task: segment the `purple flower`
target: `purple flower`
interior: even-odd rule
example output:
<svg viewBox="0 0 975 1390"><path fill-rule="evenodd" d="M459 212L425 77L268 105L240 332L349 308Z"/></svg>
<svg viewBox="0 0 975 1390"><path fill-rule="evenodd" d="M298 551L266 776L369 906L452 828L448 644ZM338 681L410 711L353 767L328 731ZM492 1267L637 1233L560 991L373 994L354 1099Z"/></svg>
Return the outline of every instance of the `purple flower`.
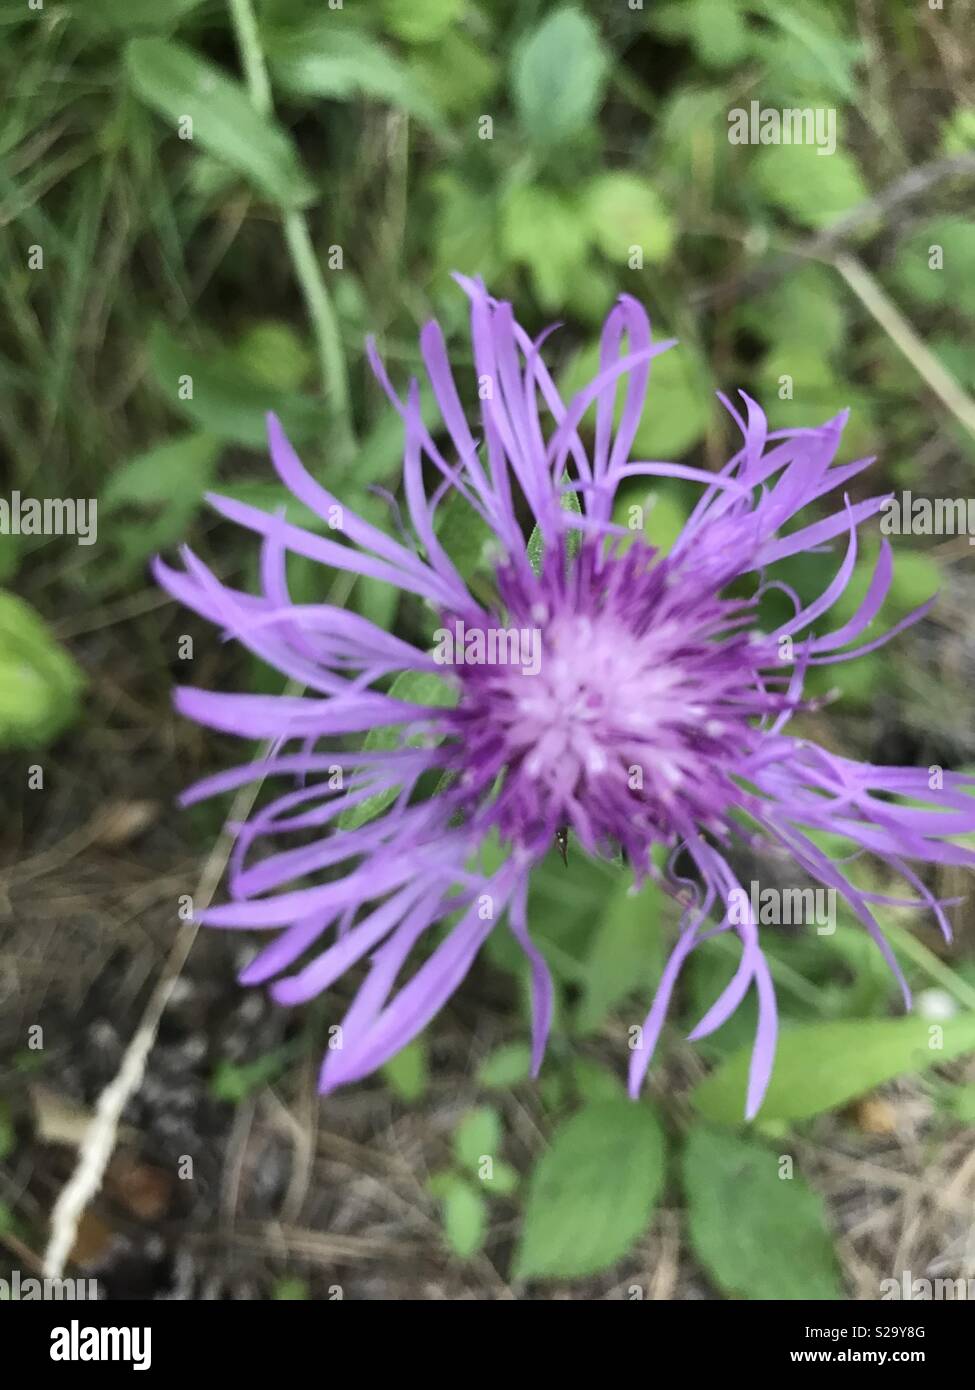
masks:
<svg viewBox="0 0 975 1390"><path fill-rule="evenodd" d="M276 741L269 758L203 780L184 794L188 804L265 777L290 779L291 788L239 826L229 874L230 901L200 914L208 925L274 933L241 976L248 985L270 981L273 998L289 1006L311 999L366 957L371 965L342 1024L341 1046L327 1052L320 1079L323 1092L370 1074L423 1028L464 978L483 942L504 917L531 965L534 1066L540 1067L551 1017L552 982L525 915L530 870L567 831L591 854L625 854L637 884L650 875L684 903L679 933L630 1061L630 1093L642 1084L682 965L694 948L718 932L736 932L741 950L736 974L690 1035L700 1039L718 1028L754 988L759 1015L746 1104L749 1117L758 1110L771 1072L776 1040L775 996L752 909L727 859L733 844L790 856L806 875L841 893L910 996L871 905L894 901L931 908L947 936L944 912L909 862L974 865L975 855L950 839L975 830L969 778L947 772L933 794L926 770L854 762L786 732L792 715L813 706L802 690L807 669L872 650L904 626L854 647L878 612L892 581L891 547L883 541L869 588L854 618L819 636L816 631L854 574L858 525L882 509L884 496L852 504L842 489L872 461L832 466L846 414L815 428L769 432L761 409L743 394L744 413L722 398L742 435L740 448L720 472L630 458L653 360L673 343L653 341L644 309L624 295L606 319L596 379L564 405L535 343L480 282L457 277L470 299L473 353L481 400L477 433L468 424L437 322L423 328L420 348L448 443L443 450L422 422L416 382L401 402L370 345L372 368L405 424L404 487L416 552L352 513L306 472L274 418L268 421L272 462L289 491L322 517L343 520L326 538L225 496L209 499L221 514L262 537L261 594L226 587L188 550L182 573L158 562L157 577L170 593L307 690L301 698L178 690L178 710L214 730ZM424 651L337 606L293 603L284 578L287 552L389 583L428 602L440 626L437 649ZM610 520L618 485L637 476L681 478L703 485L698 503L666 557ZM497 538L496 599L475 598L437 538L434 513L452 491L458 493ZM781 583L795 613L775 632L757 625L766 567L843 536L847 550L831 583L808 605ZM825 830L882 859L913 891L906 901L859 890L815 842ZM428 673L450 682L454 703L408 703L376 689L376 682L400 672ZM782 533L804 506L832 493L835 511ZM351 829L337 825L342 813L379 797L383 811ZM415 944L444 928L406 984L396 985ZM508 852L498 867L485 868L482 849L493 831ZM524 517L543 543L540 574L528 556ZM595 404L592 449L583 444L579 423ZM349 739L391 726L397 739ZM670 852L665 870L650 855L655 846Z"/></svg>

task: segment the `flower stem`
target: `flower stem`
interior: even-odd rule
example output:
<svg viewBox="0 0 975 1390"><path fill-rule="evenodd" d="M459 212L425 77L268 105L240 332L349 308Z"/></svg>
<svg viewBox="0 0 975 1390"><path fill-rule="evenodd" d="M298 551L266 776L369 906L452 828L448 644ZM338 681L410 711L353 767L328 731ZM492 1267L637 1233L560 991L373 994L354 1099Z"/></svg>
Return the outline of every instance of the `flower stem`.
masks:
<svg viewBox="0 0 975 1390"><path fill-rule="evenodd" d="M284 236L314 332L323 386L331 415L342 468L348 466L355 448L355 442L347 368L336 314L317 259L305 215L299 210L286 210L283 215ZM248 92L253 105L262 116L273 116L273 97L252 0L228 0Z"/></svg>

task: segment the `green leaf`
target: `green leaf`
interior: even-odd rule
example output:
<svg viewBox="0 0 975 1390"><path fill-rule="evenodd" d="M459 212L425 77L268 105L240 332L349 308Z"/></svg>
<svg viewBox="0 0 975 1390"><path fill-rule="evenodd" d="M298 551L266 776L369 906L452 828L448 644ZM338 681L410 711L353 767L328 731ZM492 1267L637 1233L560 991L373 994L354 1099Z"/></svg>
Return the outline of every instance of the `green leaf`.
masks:
<svg viewBox="0 0 975 1390"><path fill-rule="evenodd" d="M572 1063L572 1076L575 1089L581 1100L593 1103L626 1099L626 1092L619 1078L606 1067L586 1057L578 1057Z"/></svg>
<svg viewBox="0 0 975 1390"><path fill-rule="evenodd" d="M731 1135L695 1126L688 1135L682 1159L682 1177L688 1205L688 1227L693 1250L720 1288L730 1296L761 1300L836 1299L844 1297L823 1201L798 1174L780 1177L780 1157L762 1145Z"/></svg>
<svg viewBox="0 0 975 1390"><path fill-rule="evenodd" d="M956 1120L969 1127L975 1127L975 1085L960 1086L953 1092L950 1102L950 1110Z"/></svg>
<svg viewBox="0 0 975 1390"><path fill-rule="evenodd" d="M534 573L539 576L542 572L544 543L540 528L536 525L533 529L527 544L527 556ZM563 490L560 499L562 509L581 515L580 494L576 491ZM570 557L578 552L581 542L581 531L575 528L567 534L567 552ZM563 486L572 482L568 474L564 472L562 480Z"/></svg>
<svg viewBox="0 0 975 1390"><path fill-rule="evenodd" d="M588 127L599 105L609 60L593 20L579 10L569 7L551 14L516 47L512 69L512 82L515 105L524 134L534 144L544 147L569 141Z"/></svg>
<svg viewBox="0 0 975 1390"><path fill-rule="evenodd" d="M420 1099L427 1089L429 1078L427 1045L422 1035L409 1043L382 1066L382 1073L394 1093L404 1102L411 1103Z"/></svg>
<svg viewBox="0 0 975 1390"><path fill-rule="evenodd" d="M297 1277L284 1277L276 1281L273 1288L272 1299L282 1301L304 1301L310 1298L309 1286L305 1280Z"/></svg>
<svg viewBox="0 0 975 1390"><path fill-rule="evenodd" d="M282 1074L295 1055L295 1047L289 1044L276 1048L248 1063L236 1063L226 1059L221 1060L216 1067L210 1081L210 1092L214 1098L234 1104L238 1104Z"/></svg>
<svg viewBox="0 0 975 1390"><path fill-rule="evenodd" d="M474 38L459 29L452 29L445 34L436 46L417 50L411 55L409 70L411 80L426 97L435 101L438 109L467 116L486 114L483 104L497 85L500 74L499 60Z"/></svg>
<svg viewBox="0 0 975 1390"><path fill-rule="evenodd" d="M541 1157L530 1180L522 1232L515 1262L515 1276L520 1279L584 1277L614 1265L646 1230L664 1181L664 1138L657 1116L645 1105L621 1099L587 1106L556 1129L549 1149Z"/></svg>
<svg viewBox="0 0 975 1390"><path fill-rule="evenodd" d="M487 1229L487 1205L484 1196L461 1179L456 1178L446 1191L443 1201L443 1214L445 1237L452 1251L462 1259L470 1258L480 1250L483 1245Z"/></svg>
<svg viewBox="0 0 975 1390"><path fill-rule="evenodd" d="M481 1065L478 1074L478 1080L481 1085L489 1089L508 1089L529 1078L531 1063L531 1051L528 1044L517 1042L503 1045L490 1054Z"/></svg>
<svg viewBox="0 0 975 1390"><path fill-rule="evenodd" d="M646 261L655 264L666 260L673 246L674 228L671 217L649 179L624 171L600 174L585 187L583 197L583 214L593 239L607 257L617 263L627 263L632 245L639 246Z"/></svg>
<svg viewBox="0 0 975 1390"><path fill-rule="evenodd" d="M236 342L232 351L232 357L246 376L261 386L284 392L296 391L309 375L314 365L313 355L303 340L290 324L281 320L267 319L251 324Z"/></svg>
<svg viewBox="0 0 975 1390"><path fill-rule="evenodd" d="M180 343L160 322L151 330L149 343L151 368L157 384L172 408L192 420L204 430L220 439L263 450L266 446L266 415L269 410L279 415L287 433L296 444L320 436L324 409L314 398L259 385L241 366L231 353L218 351L198 352Z"/></svg>
<svg viewBox="0 0 975 1390"><path fill-rule="evenodd" d="M299 208L312 200L316 191L307 178L289 136L271 120L259 115L243 86L181 44L161 38L131 39L125 50L125 66L130 83L138 97L171 123L175 139L182 120L192 118L192 141L244 177L273 202L285 208Z"/></svg>
<svg viewBox="0 0 975 1390"><path fill-rule="evenodd" d="M762 1120L801 1120L843 1105L897 1076L919 1072L975 1049L975 1013L966 1013L935 1026L918 1017L882 1020L848 1020L788 1028L779 1039L771 1081L759 1114ZM690 1098L696 1109L709 1121L732 1125L742 1124L751 1051L750 1045L735 1054L695 1087ZM941 1037L944 1047L930 1046Z"/></svg>
<svg viewBox="0 0 975 1390"><path fill-rule="evenodd" d="M479 1178L484 1191L493 1196L509 1196L516 1191L520 1181L520 1176L515 1168L503 1160L492 1159L490 1174Z"/></svg>
<svg viewBox="0 0 975 1390"><path fill-rule="evenodd" d="M388 693L391 698L410 703L440 707L450 707L456 703L457 693L453 686L429 672L405 671L399 674L393 682ZM391 787L377 793L343 812L339 818L337 827L341 830L353 830L378 817L396 798L399 788ZM366 750L391 750L400 746L404 725L390 725L369 730L363 745ZM418 747L430 736L427 732L421 732L406 739L406 746Z"/></svg>
<svg viewBox="0 0 975 1390"><path fill-rule="evenodd" d="M408 43L423 44L436 41L458 20L463 9L464 0L382 0L382 12L385 23L394 34Z"/></svg>
<svg viewBox="0 0 975 1390"><path fill-rule="evenodd" d="M769 343L812 352L821 358L841 346L846 334L847 314L839 277L818 265L802 266L770 291L744 303L737 313L741 323Z"/></svg>
<svg viewBox="0 0 975 1390"><path fill-rule="evenodd" d="M918 303L928 305L951 305L975 315L975 229L970 222L960 217L946 217L931 220L919 231L906 240L899 249L893 275L896 288Z"/></svg>
<svg viewBox="0 0 975 1390"><path fill-rule="evenodd" d="M443 134L445 127L441 113L424 88L391 52L366 34L348 29L337 29L333 18L319 17L306 24L283 31L269 41L269 55L274 75L280 85L294 95L341 100L360 98L379 100L400 108L415 116L431 128Z"/></svg>
<svg viewBox="0 0 975 1390"><path fill-rule="evenodd" d="M468 1111L456 1128L453 1138L453 1145L456 1159L463 1168L476 1171L484 1157L496 1158L501 1145L501 1122L498 1113L493 1107L481 1106Z"/></svg>
<svg viewBox="0 0 975 1390"><path fill-rule="evenodd" d="M663 962L659 920L662 903L661 891L649 881L638 894L631 894L629 882L622 879L609 898L593 939L585 968L583 991L575 1015L575 1030L583 1036L597 1031L615 1006L635 992L645 994L653 988L659 978Z"/></svg>
<svg viewBox="0 0 975 1390"><path fill-rule="evenodd" d="M39 747L50 742L76 718L85 677L68 653L55 641L41 617L26 603L12 594L0 590L0 746Z"/></svg>
<svg viewBox="0 0 975 1390"><path fill-rule="evenodd" d="M712 410L712 394L706 370L697 355L687 344L681 343L653 359L645 408L631 451L631 458L646 460L668 460L681 457L706 434Z"/></svg>
<svg viewBox="0 0 975 1390"><path fill-rule="evenodd" d="M89 0L80 0L69 6L73 17L86 28L99 32L131 33L139 31L156 32L170 30L185 16L202 4L202 0L98 0L98 4L91 4Z"/></svg>
<svg viewBox="0 0 975 1390"><path fill-rule="evenodd" d="M830 155L821 155L815 145L801 144L764 146L754 154L751 170L753 180L769 202L785 211L799 224L815 228L823 228L868 198L869 194L855 163L846 152L838 148Z"/></svg>
<svg viewBox="0 0 975 1390"><path fill-rule="evenodd" d="M205 433L191 433L155 447L125 463L111 475L99 503L103 516L112 516L111 538L121 553L124 570L131 573L150 555L183 538L190 523L212 481L220 448L219 440Z"/></svg>
<svg viewBox="0 0 975 1390"><path fill-rule="evenodd" d="M783 7L774 0L765 0L762 9L765 16L783 31L779 36L755 35L755 48L773 79L780 74L776 96L780 90L794 107L799 95L826 93L838 96L851 103L856 103L858 90L853 68L863 57L863 44L846 39L838 30L836 19L818 5L815 11L823 26L816 24L792 7Z"/></svg>
<svg viewBox="0 0 975 1390"><path fill-rule="evenodd" d="M568 293L571 283L583 273L588 247L588 238L584 223L573 200L555 191L534 185L516 185L510 189L501 206L501 248L513 261L530 267L535 292L542 306L551 310L560 306Z"/></svg>
<svg viewBox="0 0 975 1390"><path fill-rule="evenodd" d="M463 579L467 580L482 566L495 538L493 531L460 493L452 489L438 510L436 521L436 534L443 548Z"/></svg>

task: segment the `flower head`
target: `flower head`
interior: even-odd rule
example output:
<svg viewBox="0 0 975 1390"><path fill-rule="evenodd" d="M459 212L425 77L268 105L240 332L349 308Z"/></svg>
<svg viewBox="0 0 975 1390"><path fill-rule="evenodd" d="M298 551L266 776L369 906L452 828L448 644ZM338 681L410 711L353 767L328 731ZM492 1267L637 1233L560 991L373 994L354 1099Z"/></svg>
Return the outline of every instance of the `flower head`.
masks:
<svg viewBox="0 0 975 1390"><path fill-rule="evenodd" d="M654 341L641 305L623 295L605 322L596 379L568 403L562 401L535 342L478 281L457 277L470 300L474 363L482 388L477 435L468 423L437 323L424 327L420 348L448 443L443 450L423 423L416 383L401 401L371 347L373 368L405 426L404 491L417 548L401 543L347 509L304 469L274 418L269 421L271 458L289 491L324 518L342 517L341 530L324 537L225 496L209 499L221 514L262 537L261 590L256 597L226 586L188 550L181 573L158 561L157 576L168 591L304 688L305 696L233 695L182 687L175 698L182 713L213 729L275 741L269 758L204 780L184 794L187 803L260 779L287 778L293 785L239 827L229 875L229 901L200 914L209 925L275 933L242 975L288 1005L316 996L363 958L371 964L321 1070L324 1091L366 1076L417 1034L463 979L483 942L504 918L529 959L533 990L533 1061L540 1065L551 1018L552 986L545 960L532 941L526 908L530 870L568 832L592 855L623 853L637 883L651 875L685 903L679 933L630 1061L630 1088L635 1095L647 1070L681 966L695 947L718 931L738 934L741 958L733 978L690 1036L700 1038L720 1027L751 989L758 995L758 1024L746 1105L751 1116L759 1106L772 1068L776 1030L774 993L753 910L732 910L745 895L728 860L736 841L760 852L787 853L805 874L841 894L907 988L871 909L878 895L858 889L817 844L817 831L833 832L881 859L911 886L910 904L931 908L947 935L944 913L909 862L975 864L952 837L975 830L975 806L960 775L948 773L934 794L922 769L872 766L841 757L787 731L792 716L814 704L802 691L808 668L869 652L905 625L856 646L882 606L893 576L890 547L883 541L867 593L852 619L820 636L818 626L845 591L856 564L858 526L884 506L883 495L852 504L842 489L872 461L834 465L845 414L815 428L769 432L761 408L743 394L743 412L723 400L741 433L741 446L720 472L630 458L654 358L673 344ZM284 576L288 552L391 584L426 601L439 623L437 646L424 650L337 606L293 603ZM611 521L620 484L640 476L686 479L702 486L698 503L666 556ZM497 539L493 596L475 598L437 536L436 509L457 493ZM840 538L846 545L834 578L811 604L764 574L775 562ZM376 685L401 672L446 681L446 696L404 700ZM787 624L767 632L759 624L759 600L774 583L795 609ZM407 981L396 987L416 944L441 923L447 931ZM801 509L832 494L827 516L791 526ZM483 847L492 831L506 852L499 866L486 868ZM591 448L583 442L582 418L595 406ZM395 738L364 739L379 729L396 730ZM670 854L662 870L651 851Z"/></svg>

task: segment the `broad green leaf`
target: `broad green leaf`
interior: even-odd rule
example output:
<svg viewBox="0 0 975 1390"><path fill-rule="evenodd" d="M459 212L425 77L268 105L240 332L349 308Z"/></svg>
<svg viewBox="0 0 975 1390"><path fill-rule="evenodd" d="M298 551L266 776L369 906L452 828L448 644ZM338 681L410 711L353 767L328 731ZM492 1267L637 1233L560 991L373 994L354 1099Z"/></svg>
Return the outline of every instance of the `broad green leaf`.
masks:
<svg viewBox="0 0 975 1390"><path fill-rule="evenodd" d="M608 66L608 59L599 32L591 18L579 9L569 7L553 12L516 47L512 67L512 80L515 105L523 132L531 143L543 147L569 141L588 127L599 105Z"/></svg>
<svg viewBox="0 0 975 1390"><path fill-rule="evenodd" d="M688 345L681 343L653 359L645 407L631 450L633 460L669 460L681 457L704 436L712 413L713 392L703 364Z"/></svg>
<svg viewBox="0 0 975 1390"><path fill-rule="evenodd" d="M482 564L490 553L492 544L496 539L492 530L459 492L452 488L438 510L436 520L437 536L443 548L463 579L468 580Z"/></svg>
<svg viewBox="0 0 975 1390"><path fill-rule="evenodd" d="M737 0L674 0L673 4L653 5L650 22L653 28L666 38L675 39L686 38L693 46L701 62L708 67L722 68L732 66L747 56L752 38Z"/></svg>
<svg viewBox="0 0 975 1390"><path fill-rule="evenodd" d="M595 933L585 967L583 991L575 1015L575 1030L583 1036L595 1032L618 1003L637 992L649 997L662 969L662 945L659 925L662 897L660 890L649 881L638 894L631 894L629 882L622 880L607 900L605 909Z"/></svg>
<svg viewBox="0 0 975 1390"><path fill-rule="evenodd" d="M682 1178L688 1206L688 1229L695 1254L724 1293L734 1297L771 1300L836 1299L844 1296L822 1199L775 1152L750 1140L696 1126L688 1135L682 1157Z"/></svg>
<svg viewBox="0 0 975 1390"><path fill-rule="evenodd" d="M296 391L310 374L314 364L314 357L310 349L291 325L285 321L268 319L251 324L239 338L232 349L232 357L245 375L261 386L284 392Z"/></svg>
<svg viewBox="0 0 975 1390"><path fill-rule="evenodd" d="M664 1180L664 1135L655 1114L644 1104L623 1100L588 1105L556 1129L550 1147L541 1157L530 1179L521 1238L515 1261L515 1276L521 1279L586 1277L614 1265L647 1229Z"/></svg>
<svg viewBox="0 0 975 1390"><path fill-rule="evenodd" d="M150 363L157 385L172 408L190 418L204 430L220 439L263 450L266 446L266 415L269 410L278 414L290 438L296 443L321 436L324 409L314 398L259 385L243 370L231 353L217 351L199 352L178 342L164 325L156 324L150 334Z"/></svg>
<svg viewBox="0 0 975 1390"><path fill-rule="evenodd" d="M672 219L649 178L625 171L614 171L599 175L586 186L583 193L583 214L592 238L607 257L616 263L626 264L633 246L641 248L645 261L655 264L666 260L674 243L674 228Z"/></svg>
<svg viewBox="0 0 975 1390"><path fill-rule="evenodd" d="M461 1178L455 1178L446 1190L443 1200L443 1216L445 1237L452 1251L462 1259L470 1258L480 1250L483 1245L487 1228L487 1207L485 1197Z"/></svg>
<svg viewBox="0 0 975 1390"><path fill-rule="evenodd" d="M409 72L411 80L426 97L435 101L439 109L469 117L487 114L483 103L496 87L500 76L500 64L497 58L480 43L460 29L456 28L447 32L436 45L415 50L410 59Z"/></svg>
<svg viewBox="0 0 975 1390"><path fill-rule="evenodd" d="M454 1151L458 1162L466 1170L476 1172L483 1157L496 1158L501 1144L501 1124L499 1115L493 1107L481 1106L468 1111L456 1128L453 1138Z"/></svg>
<svg viewBox="0 0 975 1390"><path fill-rule="evenodd" d="M775 86L776 98L781 91L791 105L796 105L800 96L823 93L838 96L853 104L859 91L852 68L863 58L863 45L847 40L838 29L836 20L825 7L816 5L816 22L799 12L794 6L784 7L775 0L766 0L761 8L765 17L783 31L779 35L757 34L754 41L755 50L762 58Z"/></svg>
<svg viewBox="0 0 975 1390"><path fill-rule="evenodd" d="M768 292L744 303L737 315L743 325L769 343L812 352L821 359L842 345L847 329L847 312L841 282L836 274L819 265L807 265L799 268Z"/></svg>
<svg viewBox="0 0 975 1390"><path fill-rule="evenodd" d="M192 119L192 141L243 176L272 201L286 208L298 208L313 200L315 190L307 178L289 136L271 120L258 113L242 85L180 43L160 38L131 39L125 50L126 71L134 92L149 106L171 123L174 139L186 117Z"/></svg>
<svg viewBox="0 0 975 1390"><path fill-rule="evenodd" d="M573 199L559 192L539 186L519 184L510 189L501 206L501 241L503 250L513 260L530 268L535 293L543 307L554 310L562 304L572 282L584 272L589 240L584 223Z"/></svg>
<svg viewBox="0 0 975 1390"><path fill-rule="evenodd" d="M269 47L273 72L279 84L294 95L339 100L358 98L375 99L403 109L439 132L445 129L442 115L426 90L392 52L363 32L337 28L332 17L321 16L297 28L290 28L272 37Z"/></svg>
<svg viewBox="0 0 975 1390"><path fill-rule="evenodd" d="M893 274L895 287L917 303L932 305L951 305L975 314L975 227L970 220L959 217L946 217L932 220L899 247Z"/></svg>
<svg viewBox="0 0 975 1390"><path fill-rule="evenodd" d="M99 503L103 516L112 516L111 539L121 554L123 566L130 571L143 563L148 556L183 538L194 515L211 485L220 448L219 440L204 433L191 433L157 446L123 464L111 473Z"/></svg>
<svg viewBox="0 0 975 1390"><path fill-rule="evenodd" d="M390 1059L382 1068L382 1074L398 1098L407 1103L415 1102L422 1097L428 1087L428 1048L422 1035L409 1043Z"/></svg>
<svg viewBox="0 0 975 1390"><path fill-rule="evenodd" d="M586 1057L578 1057L572 1063L572 1077L575 1089L581 1101L593 1103L626 1099L625 1089L620 1079L606 1067Z"/></svg>
<svg viewBox="0 0 975 1390"><path fill-rule="evenodd" d="M397 676L389 690L390 697L407 703L449 708L456 703L457 692L451 685L429 672L404 671ZM392 787L379 792L350 808L339 817L338 826L339 830L354 830L376 818L396 799L399 789ZM366 750L391 750L400 746L404 725L391 725L369 730L363 745ZM407 746L418 747L430 736L422 732L407 738Z"/></svg>
<svg viewBox="0 0 975 1390"><path fill-rule="evenodd" d="M780 144L764 146L754 152L751 167L752 180L770 203L784 210L798 223L815 228L824 227L868 198L869 193L851 156L838 147L832 154L822 155L814 144Z"/></svg>
<svg viewBox="0 0 975 1390"><path fill-rule="evenodd" d="M478 1074L479 1083L489 1089L508 1089L527 1079L530 1075L531 1059L531 1051L528 1044L517 1042L503 1045L490 1054L481 1065Z"/></svg>
<svg viewBox="0 0 975 1390"><path fill-rule="evenodd" d="M494 1196L508 1196L515 1192L520 1182L520 1176L515 1168L503 1160L492 1159L489 1172L479 1178L483 1190L487 1193Z"/></svg>
<svg viewBox="0 0 975 1390"><path fill-rule="evenodd" d="M965 1013L936 1026L916 1017L828 1022L798 1026L785 1031L779 1039L771 1081L759 1114L761 1120L800 1120L836 1108L898 1076L917 1073L975 1049L975 1013ZM742 1124L751 1051L750 1045L735 1054L695 1087L690 1098L696 1109L709 1121L732 1125Z"/></svg>
<svg viewBox="0 0 975 1390"><path fill-rule="evenodd" d="M77 716L80 696L86 682L83 673L66 651L55 640L44 622L32 607L11 593L0 591L0 747L39 747L52 741Z"/></svg>

